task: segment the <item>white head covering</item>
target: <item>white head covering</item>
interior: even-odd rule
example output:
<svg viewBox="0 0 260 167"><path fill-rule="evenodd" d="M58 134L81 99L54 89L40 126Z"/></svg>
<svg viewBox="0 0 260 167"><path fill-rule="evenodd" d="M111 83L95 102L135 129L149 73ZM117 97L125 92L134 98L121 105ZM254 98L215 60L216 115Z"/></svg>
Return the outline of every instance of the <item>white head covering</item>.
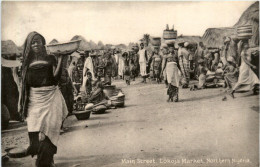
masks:
<svg viewBox="0 0 260 167"><path fill-rule="evenodd" d="M184 47L186 47L190 44L187 42L186 42L184 43Z"/></svg>

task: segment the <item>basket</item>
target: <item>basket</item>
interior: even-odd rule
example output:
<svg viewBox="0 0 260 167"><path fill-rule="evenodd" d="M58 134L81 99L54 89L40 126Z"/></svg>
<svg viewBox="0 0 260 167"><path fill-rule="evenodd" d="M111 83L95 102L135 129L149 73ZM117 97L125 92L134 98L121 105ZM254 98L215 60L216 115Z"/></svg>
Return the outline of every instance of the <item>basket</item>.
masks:
<svg viewBox="0 0 260 167"><path fill-rule="evenodd" d="M7 155L12 158L20 158L28 156L27 155L27 149L22 147L13 147L15 148L11 148L10 151L9 149Z"/></svg>
<svg viewBox="0 0 260 167"><path fill-rule="evenodd" d="M121 95L123 96L116 96L111 98L111 102L112 106L119 107L123 107L125 103L125 95Z"/></svg>
<svg viewBox="0 0 260 167"><path fill-rule="evenodd" d="M163 33L163 38L166 39L176 39L177 37L177 31L169 30L164 30Z"/></svg>
<svg viewBox="0 0 260 167"><path fill-rule="evenodd" d="M71 54L77 50L78 50L81 40L75 40L73 41L72 41L64 43L60 43L47 45L47 49L51 52L49 53L56 54L60 54L62 55Z"/></svg>
<svg viewBox="0 0 260 167"><path fill-rule="evenodd" d="M154 46L160 46L161 44L161 38L159 37L155 37L150 39L150 43Z"/></svg>
<svg viewBox="0 0 260 167"><path fill-rule="evenodd" d="M252 25L247 25L243 26L239 26L237 29L238 40L239 39L250 39L251 38L253 34L252 31Z"/></svg>
<svg viewBox="0 0 260 167"><path fill-rule="evenodd" d="M73 113L76 117L78 120L86 120L90 118L90 115L92 110L85 110L83 111L74 111Z"/></svg>

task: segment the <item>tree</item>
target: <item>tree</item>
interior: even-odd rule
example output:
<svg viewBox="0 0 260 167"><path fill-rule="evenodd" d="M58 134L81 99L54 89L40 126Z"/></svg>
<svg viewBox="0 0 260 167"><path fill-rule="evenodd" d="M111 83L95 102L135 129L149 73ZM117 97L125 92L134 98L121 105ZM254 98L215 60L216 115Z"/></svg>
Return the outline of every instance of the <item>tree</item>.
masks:
<svg viewBox="0 0 260 167"><path fill-rule="evenodd" d="M105 45L101 42L103 41L99 41L97 45L98 45L98 49L103 49L101 50L105 49Z"/></svg>
<svg viewBox="0 0 260 167"><path fill-rule="evenodd" d="M150 41L150 35L148 34L144 34L143 38L146 46L148 46Z"/></svg>

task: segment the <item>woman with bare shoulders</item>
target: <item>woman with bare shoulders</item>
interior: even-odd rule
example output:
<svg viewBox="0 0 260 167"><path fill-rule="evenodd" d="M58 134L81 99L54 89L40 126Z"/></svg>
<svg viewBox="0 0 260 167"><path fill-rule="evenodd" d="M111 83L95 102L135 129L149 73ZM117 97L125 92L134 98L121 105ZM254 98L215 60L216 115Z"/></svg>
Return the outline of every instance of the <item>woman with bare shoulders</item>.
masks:
<svg viewBox="0 0 260 167"><path fill-rule="evenodd" d="M21 111L27 122L30 145L27 150L27 154L32 156L37 155L36 166L39 167L50 167L54 166L53 158L57 151L57 144L63 120L64 120L68 113L65 101L57 85L60 77L60 71L62 59L62 56L58 56L58 63L53 55L47 55L45 47L45 40L43 36L36 32L31 32L27 37L24 47L23 56L24 60L22 66L23 73L22 80L22 84Z"/></svg>

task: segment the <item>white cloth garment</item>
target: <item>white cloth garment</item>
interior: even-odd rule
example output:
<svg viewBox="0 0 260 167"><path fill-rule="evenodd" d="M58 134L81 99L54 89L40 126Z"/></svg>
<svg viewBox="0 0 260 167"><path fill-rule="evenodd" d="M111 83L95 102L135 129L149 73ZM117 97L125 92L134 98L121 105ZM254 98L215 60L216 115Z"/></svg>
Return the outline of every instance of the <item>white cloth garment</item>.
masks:
<svg viewBox="0 0 260 167"><path fill-rule="evenodd" d="M139 49L138 55L139 53L139 58L140 72L141 76L146 76L147 75L146 66L147 61L145 55L146 50L144 49L140 50Z"/></svg>
<svg viewBox="0 0 260 167"><path fill-rule="evenodd" d="M146 63L147 60L146 59L145 54L146 50L144 49L140 50L139 49L138 55L139 53L139 63Z"/></svg>
<svg viewBox="0 0 260 167"><path fill-rule="evenodd" d="M46 86L48 87L30 88L30 92L28 108L28 116L27 118L28 132L41 132L45 134L51 141L56 147L59 138L61 126L63 121L66 117L68 113L67 107L64 99L58 87L59 86Z"/></svg>
<svg viewBox="0 0 260 167"><path fill-rule="evenodd" d="M124 60L122 56L123 55L119 55L118 64L118 74L119 76L123 76L124 70Z"/></svg>
<svg viewBox="0 0 260 167"><path fill-rule="evenodd" d="M175 62L167 62L166 71L167 75L167 79L168 83L169 83L174 86L177 87L179 87L179 84L180 78L178 74L178 70L177 63Z"/></svg>
<svg viewBox="0 0 260 167"><path fill-rule="evenodd" d="M144 62L139 62L140 66L140 72L141 76L146 76L147 75L146 68L146 63Z"/></svg>
<svg viewBox="0 0 260 167"><path fill-rule="evenodd" d="M82 73L83 77L83 83L81 89L83 91L85 91L85 87L87 79L87 75L85 75L86 72L88 68L89 70L90 71L92 75L92 79L95 80L94 70L93 61L92 63L92 58L89 56L85 61L83 71L83 75Z"/></svg>
<svg viewBox="0 0 260 167"><path fill-rule="evenodd" d="M259 80L255 73L252 70L244 61L242 57L241 60L241 66L239 68L239 76L238 81L235 85L233 89L234 90L243 92L244 91L249 91L253 89L256 84L259 84Z"/></svg>
<svg viewBox="0 0 260 167"><path fill-rule="evenodd" d="M119 62L119 55L117 54L114 55L116 63L118 64Z"/></svg>

